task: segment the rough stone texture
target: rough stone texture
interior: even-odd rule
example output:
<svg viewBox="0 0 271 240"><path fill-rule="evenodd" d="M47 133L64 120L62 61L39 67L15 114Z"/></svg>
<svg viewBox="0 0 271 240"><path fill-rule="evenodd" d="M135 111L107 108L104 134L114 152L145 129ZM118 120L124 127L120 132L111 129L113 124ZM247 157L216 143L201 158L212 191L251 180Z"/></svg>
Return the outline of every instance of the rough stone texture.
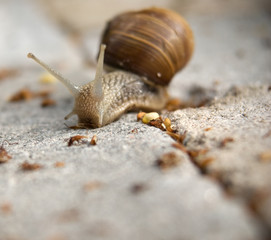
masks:
<svg viewBox="0 0 271 240"><path fill-rule="evenodd" d="M72 104L62 99L58 99L59 107L46 110L39 108L37 100L27 103L9 104L2 108L5 117L1 117L1 138L6 139L13 145L5 146L9 153L14 158L5 165L1 165L0 173L1 204L10 203L12 212L0 215L1 237L20 239L35 239L38 234L42 240L58 235L63 235L64 239L87 239L92 236L103 239L136 239L140 238L151 239L178 239L180 236L184 238L197 239L204 235L209 239L253 239L260 235L257 224L238 202L227 198L216 183L204 178L184 154L177 153L181 161L180 165L174 169L163 172L155 166L155 162L162 154L176 150L171 147L173 140L161 131L141 124L135 121L135 114L126 115L122 119L103 128L89 131L85 130L70 130L63 126L61 115ZM84 145L68 147L66 139L76 134L86 135L91 138L94 133L98 136L97 146L88 146ZM41 169L31 172L25 172L19 167L25 160L43 165ZM146 190L137 194L132 192L134 184L141 184L146 185ZM87 190L89 184L97 181L102 184L96 189ZM66 163L63 168L55 168L54 164L58 161ZM130 132L135 128L139 129L137 133ZM35 112L27 109L38 108ZM191 228L198 229L193 232Z"/></svg>
<svg viewBox="0 0 271 240"><path fill-rule="evenodd" d="M189 149L194 150L208 149L207 153L195 160L199 166L207 159L212 159L208 165L204 166L207 174L213 176L219 180L230 193L241 198L260 215L264 222L271 226L270 210L271 178L270 172L271 170L270 160L271 161L270 151L271 141L271 93L268 85L236 88L230 89L223 98L213 101L209 107L202 107L198 109L188 109L180 110L168 115L176 129L182 133L186 131L186 137L183 144ZM264 153L270 156L261 157ZM268 211L261 211L264 209Z"/></svg>
<svg viewBox="0 0 271 240"><path fill-rule="evenodd" d="M222 1L205 1L204 7L198 0L191 4L186 0L182 6L171 0L170 6L185 14L195 32L197 46L192 62L182 73L177 75L171 86L171 93L185 101L190 100L197 103L207 99L210 103L200 108L187 108L168 113L163 111L163 116L169 116L178 132L187 134L183 144L189 151L208 149L206 153L193 158L172 146L175 141L161 130L136 122L136 113L125 114L120 120L102 128L90 130L73 130L66 127L63 118L72 108L73 104L69 93L59 84L44 86L38 82L41 72L40 68L25 58L31 40L44 60L54 65L53 61L57 60L64 75L70 76L78 82L85 81L86 73L95 72L79 65L82 52L81 46L75 45L42 15L40 21L36 14L28 14L34 7L27 1L3 1L0 5L0 11L11 9L8 4L15 4L20 9L23 28L33 32L32 38L21 32L14 32L23 39L15 43L14 55L9 55L10 47L7 43L12 21L17 23L16 14L10 14L7 22L1 21L3 31L0 37L1 47L1 68L8 66L14 67L20 72L16 76L0 79L0 142L12 158L6 163L0 164L0 239L40 239L44 240L67 239L197 239L253 239L269 239L271 226L270 157L271 136L270 132L271 106L271 52L270 41L271 37L269 4L262 1ZM25 86L34 91L49 88L55 91L50 95L58 104L47 108L40 108L41 98L35 98L26 102L8 103L7 98ZM171 169L161 170L155 162L166 153L174 153L179 164ZM99 29L84 34L91 57L95 60ZM68 148L68 139L75 135L87 135L88 139ZM32 21L37 25L46 24L46 40L41 42L38 28L31 28ZM21 165L25 162L40 164L40 169L25 171ZM98 139L96 147L86 144L96 133ZM25 49L26 53L12 64L12 59ZM63 42L63 48L52 47L54 41ZM76 117L65 123L72 125L76 123ZM77 67L67 69L73 61ZM70 62L66 55L71 55L74 60ZM78 74L78 65L83 73ZM46 45L47 37L50 44ZM61 56L56 53L58 48Z"/></svg>

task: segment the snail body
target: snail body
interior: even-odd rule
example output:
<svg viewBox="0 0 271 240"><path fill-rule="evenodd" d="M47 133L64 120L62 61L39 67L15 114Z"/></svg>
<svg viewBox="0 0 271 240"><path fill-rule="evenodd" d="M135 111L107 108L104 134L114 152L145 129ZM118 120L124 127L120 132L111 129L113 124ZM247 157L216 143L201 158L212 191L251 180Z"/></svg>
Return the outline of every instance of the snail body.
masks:
<svg viewBox="0 0 271 240"><path fill-rule="evenodd" d="M77 86L61 76L61 75L30 53L28 55L63 83L68 88L75 99L73 111L64 118L67 119L73 115L78 115L78 127L91 128L101 127L117 119L126 111L138 109L159 111L164 107L168 99L167 86L175 73L185 66L190 58L193 51L193 37L192 32L185 20L177 14L169 10L153 8L140 11L121 14L108 23L103 35L98 60L95 78L94 80L82 86ZM107 65L122 70L117 70L104 74L103 69L104 61ZM159 25L162 25L162 29L157 35L153 36ZM179 44L174 48L173 42ZM147 28L145 32L143 22ZM167 34L161 38L162 33ZM165 39L167 35L170 39ZM170 23L173 27L169 28ZM177 21L173 22L176 17ZM153 71L149 70L153 67Z"/></svg>
<svg viewBox="0 0 271 240"><path fill-rule="evenodd" d="M79 124L83 124L84 127L100 127L109 123L118 118L126 111L135 109L156 110L160 110L164 107L167 100L167 93L166 88L159 86L155 86L147 84L137 75L128 73L126 72L118 71L106 74L104 78L102 78L103 86L103 96L102 101L99 102L90 94L94 89L92 85L88 84L82 87L79 95L75 102L73 113L78 115L79 120ZM89 119L91 119L91 125L89 125ZM93 104L93 102L97 102L97 104Z"/></svg>

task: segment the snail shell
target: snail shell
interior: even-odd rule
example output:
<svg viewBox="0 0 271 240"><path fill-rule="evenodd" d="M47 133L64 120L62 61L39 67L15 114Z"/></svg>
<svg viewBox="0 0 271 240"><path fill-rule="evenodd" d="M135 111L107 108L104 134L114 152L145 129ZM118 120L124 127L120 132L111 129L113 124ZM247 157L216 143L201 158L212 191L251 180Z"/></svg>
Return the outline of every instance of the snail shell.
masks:
<svg viewBox="0 0 271 240"><path fill-rule="evenodd" d="M192 31L186 21L178 14L167 9L152 8L133 12L128 12L118 15L109 22L102 36L101 42L107 46L104 60L105 64L131 72L135 73L148 79L159 85L168 85L173 76L187 64L193 52L194 46L194 40Z"/></svg>

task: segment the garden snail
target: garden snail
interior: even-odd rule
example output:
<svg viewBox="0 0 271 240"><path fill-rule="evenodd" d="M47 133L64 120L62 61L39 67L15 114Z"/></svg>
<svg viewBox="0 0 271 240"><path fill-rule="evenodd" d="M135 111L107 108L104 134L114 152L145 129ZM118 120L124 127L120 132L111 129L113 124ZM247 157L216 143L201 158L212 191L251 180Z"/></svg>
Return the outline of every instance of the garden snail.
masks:
<svg viewBox="0 0 271 240"><path fill-rule="evenodd" d="M90 127L92 128L101 127L115 120L128 110L133 110L137 109L159 111L164 107L168 99L167 86L174 74L184 67L189 60L193 52L194 44L192 31L186 21L176 13L170 10L154 8L144 10L124 13L117 16L108 23L102 37L102 43L100 49L95 79L89 83L82 86L75 85L35 57L31 52L27 56L33 59L63 83L70 91L76 100L72 112L65 117L66 120L73 115L78 115L78 127ZM103 65L104 61L106 65L123 70L116 70L103 75Z"/></svg>

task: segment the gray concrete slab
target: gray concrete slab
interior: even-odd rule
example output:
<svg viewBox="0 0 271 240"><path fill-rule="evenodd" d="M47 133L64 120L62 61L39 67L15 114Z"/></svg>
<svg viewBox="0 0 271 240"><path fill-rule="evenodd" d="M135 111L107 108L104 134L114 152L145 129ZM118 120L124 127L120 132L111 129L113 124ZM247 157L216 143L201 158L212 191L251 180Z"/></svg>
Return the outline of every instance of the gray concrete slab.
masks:
<svg viewBox="0 0 271 240"><path fill-rule="evenodd" d="M185 9L172 0L170 5L186 15L194 30L197 44L194 57L186 69L175 77L170 88L171 94L185 100L192 98L195 87L200 87L201 98L212 98L211 104L198 108L188 108L169 113L163 111L163 116L169 116L179 134L186 131L186 137L183 143L188 150L210 149L207 153L193 159L186 153L171 146L175 141L164 132L136 121L136 113L125 114L117 121L100 129L74 130L65 127L63 117L72 110L73 104L71 96L60 84L43 85L38 81L43 71L25 57L16 58L26 50L25 56L32 41L39 56L76 82L87 82L88 74L93 76L95 70L85 68L80 60L80 47L71 43L69 38L41 14L41 25L46 24L47 38L41 41L37 29L33 37L21 32L13 32L23 40L16 42L20 46L12 51L16 55L9 55L10 50L6 41L11 24L18 21L13 14L3 26L8 26L0 37L1 47L1 68L11 66L18 70L17 75L0 80L0 142L12 158L8 162L0 164L0 239L140 239L267 239L271 223L270 158L260 155L270 151L270 113L271 93L268 89L271 83L270 13L264 2L248 1L222 3L214 0L191 5L185 0ZM49 88L53 90L50 96L56 101L56 105L45 108L40 107L42 98L34 98L25 102L8 103L7 99L25 86L35 92ZM162 170L156 166L156 161L167 153L173 153L180 162L177 166L167 170ZM92 59L96 56L95 48L99 38L97 28L83 34ZM89 142L93 135L97 135L97 145L80 144L69 147L67 141L73 135L86 135ZM30 21L40 21L37 15L21 14L23 29L32 32ZM21 167L24 162L39 164L36 170L26 170ZM26 1L21 1L24 6L20 10L28 12L34 7ZM7 0L0 4L1 9L11 9ZM77 118L72 118L65 124L74 125ZM229 137L234 139L221 146L221 142ZM63 43L63 47L52 46L54 42Z"/></svg>

